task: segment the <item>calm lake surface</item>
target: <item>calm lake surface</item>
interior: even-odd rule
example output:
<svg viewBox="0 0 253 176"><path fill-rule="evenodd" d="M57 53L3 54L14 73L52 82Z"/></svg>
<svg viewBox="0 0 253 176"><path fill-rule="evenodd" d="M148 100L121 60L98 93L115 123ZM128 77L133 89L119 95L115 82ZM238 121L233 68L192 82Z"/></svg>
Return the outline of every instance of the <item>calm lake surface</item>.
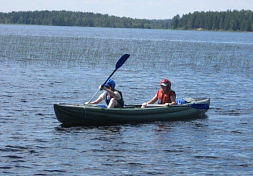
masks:
<svg viewBox="0 0 253 176"><path fill-rule="evenodd" d="M92 28L12 25L0 25L0 126L0 175L7 175L253 175L253 33L221 32L124 29ZM152 98L158 89L160 80L164 78L170 79L172 83L172 89L176 91L178 98L193 97L211 97L211 106L205 117L188 121L160 122L133 125L129 124L123 125L92 127L62 127L55 117L53 104L58 102L80 104L88 101L115 68L115 64L120 57L127 53L131 55L127 61L112 77L116 82L116 88L123 91L126 104L139 104L147 101Z"/></svg>

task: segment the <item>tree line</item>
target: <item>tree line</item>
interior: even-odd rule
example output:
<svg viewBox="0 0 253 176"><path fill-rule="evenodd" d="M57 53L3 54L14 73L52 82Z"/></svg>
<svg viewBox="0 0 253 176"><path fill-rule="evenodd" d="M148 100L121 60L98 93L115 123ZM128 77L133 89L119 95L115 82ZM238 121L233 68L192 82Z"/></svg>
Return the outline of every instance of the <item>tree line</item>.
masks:
<svg viewBox="0 0 253 176"><path fill-rule="evenodd" d="M73 26L96 27L125 28L135 28L158 29L175 29L192 30L201 29L207 30L242 31L253 31L253 12L250 10L240 10L242 11L234 10L229 10L222 12L197 12L186 14L181 17L177 15L172 18L174 19L160 20L136 19L124 17L120 17L112 16L106 14L102 14L89 12L58 11L57 11L26 11L12 12L6 13L0 12L0 23L5 24L21 24L42 25L65 26Z"/></svg>
<svg viewBox="0 0 253 176"><path fill-rule="evenodd" d="M137 28L158 29L170 29L171 20L155 20L139 19L135 19L124 17L108 16L110 15L104 14L85 12L61 11L50 11L44 10L46 11L24 11L4 13L0 12L0 23L9 24L21 24L42 25L65 26L75 26L96 27L100 27L123 28Z"/></svg>
<svg viewBox="0 0 253 176"><path fill-rule="evenodd" d="M184 15L183 14L181 18L179 15L174 16L172 20L171 29L182 29L186 30L197 29L214 30L237 31L248 31L252 32L253 30L253 12L250 10L242 10L240 11L236 10L230 11L232 10L226 10L228 11L220 12L197 12L191 13Z"/></svg>

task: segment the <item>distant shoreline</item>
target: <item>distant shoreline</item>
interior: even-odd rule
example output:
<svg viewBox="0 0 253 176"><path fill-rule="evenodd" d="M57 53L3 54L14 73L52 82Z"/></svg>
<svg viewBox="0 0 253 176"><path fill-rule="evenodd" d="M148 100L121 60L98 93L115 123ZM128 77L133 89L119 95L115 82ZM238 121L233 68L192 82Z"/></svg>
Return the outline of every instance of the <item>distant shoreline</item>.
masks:
<svg viewBox="0 0 253 176"><path fill-rule="evenodd" d="M177 31L189 31L206 32L230 32L247 33L253 33L253 32L249 31L240 31L226 30L228 31L222 30L207 30L202 28L200 29L152 29L155 30L160 30ZM92 28L107 28L111 29L109 28L111 27L95 27L79 26L61 26L45 25L40 25L24 24L6 24L0 23L0 25L15 25L19 26L17 25L24 26L46 26L51 27L49 26L54 27L79 27L83 28L81 27ZM112 29L139 29L149 30L151 29L139 28L111 28Z"/></svg>
<svg viewBox="0 0 253 176"><path fill-rule="evenodd" d="M95 27L118 28L127 28L148 29L185 30L206 31L249 32L253 32L253 12L249 10L233 11L229 10L225 12L197 12L186 14L181 17L178 15L174 16L173 19L161 20L135 19L125 17L121 17L111 16L104 14L80 12L66 11L46 11L28 11L10 12L6 13L0 12L0 24L9 24L32 25L60 26Z"/></svg>

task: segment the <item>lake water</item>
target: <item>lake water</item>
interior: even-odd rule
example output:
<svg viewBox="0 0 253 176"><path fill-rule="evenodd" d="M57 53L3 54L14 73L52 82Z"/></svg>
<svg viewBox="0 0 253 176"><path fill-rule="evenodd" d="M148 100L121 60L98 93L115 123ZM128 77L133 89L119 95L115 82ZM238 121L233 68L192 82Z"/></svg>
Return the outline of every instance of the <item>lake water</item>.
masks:
<svg viewBox="0 0 253 176"><path fill-rule="evenodd" d="M253 175L253 169L253 53L253 33L221 32L130 29L119 29L72 27L32 26L18 25L0 25L0 107L0 175ZM147 101L152 98L159 87L160 80L164 78L170 79L172 83L172 89L176 91L178 98L191 97L211 97L210 109L205 117L188 121L161 122L94 127L62 127L55 117L53 104L58 102L80 104L87 102L112 72L118 59L125 53L132 55L127 61L112 77L116 82L116 87L123 92L126 104L139 104Z"/></svg>

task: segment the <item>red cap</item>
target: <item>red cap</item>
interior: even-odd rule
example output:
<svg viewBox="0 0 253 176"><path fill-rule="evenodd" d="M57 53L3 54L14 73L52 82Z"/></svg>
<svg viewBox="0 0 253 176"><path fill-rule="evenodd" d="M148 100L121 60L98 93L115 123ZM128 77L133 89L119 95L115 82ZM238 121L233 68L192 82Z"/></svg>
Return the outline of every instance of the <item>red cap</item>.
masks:
<svg viewBox="0 0 253 176"><path fill-rule="evenodd" d="M171 87L171 82L167 79L163 79L160 84L160 85L165 86Z"/></svg>

